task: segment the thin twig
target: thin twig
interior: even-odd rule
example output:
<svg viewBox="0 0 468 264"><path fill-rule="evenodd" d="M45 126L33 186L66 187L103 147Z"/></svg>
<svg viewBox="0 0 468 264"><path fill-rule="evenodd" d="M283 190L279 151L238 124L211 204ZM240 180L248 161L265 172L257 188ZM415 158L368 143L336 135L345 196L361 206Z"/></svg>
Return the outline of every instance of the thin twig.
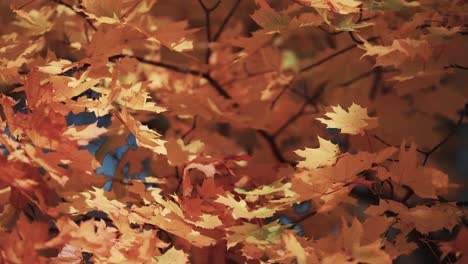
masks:
<svg viewBox="0 0 468 264"><path fill-rule="evenodd" d="M97 29L91 21L91 18L85 13L81 11L75 10L75 8L71 5L67 3L62 0L50 0L56 3L64 6L67 7L73 11L78 15L84 18L92 29L95 31L97 31Z"/></svg>
<svg viewBox="0 0 468 264"><path fill-rule="evenodd" d="M371 88L370 89L369 95L369 99L373 101L376 97L383 80L383 70L381 66L374 68L374 77Z"/></svg>
<svg viewBox="0 0 468 264"><path fill-rule="evenodd" d="M286 84L278 94L272 101L271 106L270 104L270 109L273 109L276 104L286 91L290 89L290 88L294 83L296 79L296 77L294 77L291 81Z"/></svg>
<svg viewBox="0 0 468 264"><path fill-rule="evenodd" d="M455 126L450 133L437 144L432 148L428 151L426 152L424 160L422 164L424 166L427 162L430 156L431 155L439 149L453 137L456 133L458 129L461 125L463 122L464 116L468 114L468 103L466 104L465 104L464 108L460 115L459 119Z"/></svg>
<svg viewBox="0 0 468 264"><path fill-rule="evenodd" d="M203 3L203 0L198 0L199 3L204 11L205 15L206 33L207 45L207 49L205 55L205 63L209 65L209 60L211 55L211 51L210 44L212 42L211 25L211 12L215 10L219 5L222 2L219 0L215 3L213 7L209 8Z"/></svg>
<svg viewBox="0 0 468 264"><path fill-rule="evenodd" d="M197 115L195 115L193 119L193 122L191 128L181 136L181 139L184 140L190 133L194 131L197 125Z"/></svg>
<svg viewBox="0 0 468 264"><path fill-rule="evenodd" d="M353 41L354 42L359 45L363 45L364 43L364 42L360 40L355 36L353 32L349 31L348 33L350 37Z"/></svg>
<svg viewBox="0 0 468 264"><path fill-rule="evenodd" d="M300 70L301 73L307 71L324 63L340 55L357 47L359 45L356 43L352 45L351 45L328 56L316 62L302 68ZM378 39L378 37L371 37L366 40L370 42Z"/></svg>
<svg viewBox="0 0 468 264"><path fill-rule="evenodd" d="M212 78L210 74L206 73L202 74L202 77L208 81L213 88L222 96L227 99L232 99L232 98L228 92L214 79Z"/></svg>
<svg viewBox="0 0 468 264"><path fill-rule="evenodd" d="M373 74L374 73L374 69L371 70L358 75L355 77L351 79L340 84L342 86L349 86L354 83Z"/></svg>
<svg viewBox="0 0 468 264"><path fill-rule="evenodd" d="M203 72L197 70L193 70L188 68L181 67L157 61L149 60L142 57L130 55L120 54L109 57L108 59L110 62L114 62L122 58L132 58L137 60L145 64L153 65L154 66L163 68L176 72L193 75L196 76L202 76Z"/></svg>
<svg viewBox="0 0 468 264"><path fill-rule="evenodd" d="M229 21L233 16L239 5L241 1L242 0L236 0L236 2L230 10L228 14L223 21L220 26L218 30L215 34L213 38L213 41L217 41L221 35L224 31L225 28Z"/></svg>
<svg viewBox="0 0 468 264"><path fill-rule="evenodd" d="M317 27L322 31L328 34L329 35L333 36L341 34L347 31L335 31L331 32L327 30L323 27L320 25Z"/></svg>
<svg viewBox="0 0 468 264"><path fill-rule="evenodd" d="M131 8L120 17L120 19L126 18L129 14L135 10L138 5L143 1L141 0L137 2L131 7Z"/></svg>
<svg viewBox="0 0 468 264"><path fill-rule="evenodd" d="M376 135L372 135L374 136L372 137L381 143L387 146L387 147L391 147L398 148L398 146L390 144L380 137ZM427 152L424 151L418 148L417 147L416 151L421 154L425 155ZM405 148L410 148L410 146L405 146Z"/></svg>
<svg viewBox="0 0 468 264"><path fill-rule="evenodd" d="M468 70L468 67L467 66L463 66L458 64L451 64L448 66L443 67L446 69L449 68L454 68L464 70Z"/></svg>
<svg viewBox="0 0 468 264"><path fill-rule="evenodd" d="M308 100L304 100L304 102L298 111L292 116L280 127L271 135L274 139L275 138L280 134L288 127L295 122L298 118L302 116L308 104Z"/></svg>
<svg viewBox="0 0 468 264"><path fill-rule="evenodd" d="M310 6L305 4L298 0L292 0L293 2L299 5L306 7L312 7Z"/></svg>
<svg viewBox="0 0 468 264"><path fill-rule="evenodd" d="M209 84L222 96L227 99L233 99L227 92L216 80L212 78L210 74L196 70L191 69L178 66L157 61L149 60L142 57L122 54L118 54L108 58L109 61L114 62L119 59L127 57L136 59L142 63L147 64L154 66L164 68L176 72L184 74L190 74L188 75L198 76L208 81Z"/></svg>
<svg viewBox="0 0 468 264"><path fill-rule="evenodd" d="M24 8L36 0L31 0L27 2L21 6L16 9L16 10L20 10Z"/></svg>
<svg viewBox="0 0 468 264"><path fill-rule="evenodd" d="M257 130L257 131L267 142L269 144L273 154L278 161L282 163L287 163L292 164L292 162L286 160L282 154L280 150L275 141L275 138L267 132L263 130Z"/></svg>
<svg viewBox="0 0 468 264"><path fill-rule="evenodd" d="M297 224L298 224L317 214L317 211L312 211L308 213L297 219L292 223Z"/></svg>
<svg viewBox="0 0 468 264"><path fill-rule="evenodd" d="M461 111L459 119L455 126L450 133L445 136L441 141L434 146L428 151L420 150L422 149L417 148L416 151L421 154L424 155L424 160L423 158L422 166L426 165L431 155L434 153L450 140L457 132L457 131L462 124L464 119L465 115L468 115L468 103L464 105L464 109ZM389 147L398 147L391 144L390 144L375 134L373 137L374 138L383 144ZM404 147L408 148L410 147L406 146Z"/></svg>

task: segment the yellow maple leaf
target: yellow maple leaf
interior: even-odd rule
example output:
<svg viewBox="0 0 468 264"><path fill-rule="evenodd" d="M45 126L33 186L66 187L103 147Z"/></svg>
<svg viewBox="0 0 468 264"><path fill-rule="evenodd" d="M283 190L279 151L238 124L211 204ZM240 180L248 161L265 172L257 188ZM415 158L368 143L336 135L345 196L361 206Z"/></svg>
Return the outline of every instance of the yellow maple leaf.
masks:
<svg viewBox="0 0 468 264"><path fill-rule="evenodd" d="M334 145L334 144L318 136L319 142L319 148L314 149L310 148L306 148L303 150L296 150L295 153L301 157L305 158L305 160L299 162L297 167L312 170L322 166L327 166L332 165L336 162L339 149L338 145Z"/></svg>
<svg viewBox="0 0 468 264"><path fill-rule="evenodd" d="M297 239L295 235L290 233L287 233L283 235L283 240L285 244L286 249L290 252L296 256L298 264L306 264L307 262L307 255L305 250Z"/></svg>
<svg viewBox="0 0 468 264"><path fill-rule="evenodd" d="M341 14L359 13L359 9L358 7L363 3L353 0L303 0L299 2L301 2L315 8L326 9L333 12Z"/></svg>
<svg viewBox="0 0 468 264"><path fill-rule="evenodd" d="M367 109L358 105L354 103L349 107L348 112L344 110L341 106L332 106L333 112L327 112L325 115L331 119L318 118L316 119L327 125L328 128L336 128L341 130L341 133L352 134L354 135L359 134L363 134L365 130L372 129L378 126L378 119L376 118L369 117L367 113Z"/></svg>
<svg viewBox="0 0 468 264"><path fill-rule="evenodd" d="M155 257L157 261L157 263L178 263L182 264L188 262L188 256L184 251L175 249L176 248L172 247L166 252L163 255Z"/></svg>
<svg viewBox="0 0 468 264"><path fill-rule="evenodd" d="M137 120L130 115L124 107L120 113L116 112L113 112L119 119L129 130L135 137L138 145L149 149L156 153L166 155L167 153L166 149L164 145L166 141L159 139L160 135L156 132L148 128L147 126L143 125Z"/></svg>
<svg viewBox="0 0 468 264"><path fill-rule="evenodd" d="M263 207L255 210L250 211L245 200L237 201L232 194L227 193L227 196L220 196L214 201L227 206L233 209L232 211L232 215L235 219L244 218L248 219L259 218L266 218L274 215L276 211L272 209Z"/></svg>

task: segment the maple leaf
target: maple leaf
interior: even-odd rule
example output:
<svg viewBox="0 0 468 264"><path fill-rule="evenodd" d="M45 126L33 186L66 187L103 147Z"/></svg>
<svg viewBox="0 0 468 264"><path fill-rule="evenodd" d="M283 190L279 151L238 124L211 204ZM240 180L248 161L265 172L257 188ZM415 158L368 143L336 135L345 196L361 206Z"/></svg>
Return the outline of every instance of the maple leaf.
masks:
<svg viewBox="0 0 468 264"><path fill-rule="evenodd" d="M342 258L344 262L342 263L390 263L392 262L389 256L381 249L382 243L380 239L368 244L364 245L360 244L364 233L363 225L354 217L351 227L347 227L345 220L343 218L343 229L340 237L344 248L347 255L352 257L351 261L349 258L347 260L343 259L343 255L344 252L338 252L334 258L338 257ZM323 262L330 263L329 260Z"/></svg>
<svg viewBox="0 0 468 264"><path fill-rule="evenodd" d="M300 243L299 243L294 235L290 233L288 233L283 235L283 241L284 239L286 249L292 253L297 257L297 263L300 264L306 264L307 262L307 256L306 252Z"/></svg>
<svg viewBox="0 0 468 264"><path fill-rule="evenodd" d="M118 87L114 87L114 88L109 95L111 101L115 100L119 104L124 107L128 109L146 111L152 112L159 113L166 111L166 108L157 105L153 102L148 102L149 97L150 98L149 94L146 90L147 88L148 82L143 83L139 82L132 85L123 85L123 88Z"/></svg>
<svg viewBox="0 0 468 264"><path fill-rule="evenodd" d="M280 32L288 28L290 21L290 17L286 14L277 12L268 5L265 0L256 0L257 5L259 5L261 9L256 10L254 14L251 16L254 21L262 27L269 33Z"/></svg>
<svg viewBox="0 0 468 264"><path fill-rule="evenodd" d="M156 132L143 125L138 121L131 116L124 107L121 112L113 112L129 130L136 138L137 144L147 148L158 154L166 154L167 152L164 146L165 141L158 138L161 136Z"/></svg>
<svg viewBox="0 0 468 264"><path fill-rule="evenodd" d="M300 2L301 2L312 7L323 9L327 9L327 10L341 14L357 13L359 10L358 6L362 4L361 2L353 0L300 0Z"/></svg>
<svg viewBox="0 0 468 264"><path fill-rule="evenodd" d="M376 118L369 117L367 113L367 109L354 103L349 107L348 112L344 110L341 106L332 106L333 112L327 112L325 115L331 119L317 118L316 119L323 123L327 125L328 128L337 128L341 130L341 133L351 134L354 135L359 134L363 134L365 129L366 130L372 129L378 126L378 119Z"/></svg>
<svg viewBox="0 0 468 264"><path fill-rule="evenodd" d="M88 252L93 252L99 256L106 257L110 255L110 250L116 241L118 230L112 227L107 227L104 221L99 221L90 220L83 222L79 225L78 225L68 218L60 218L56 224L60 232L58 236L48 241L44 245L44 247L53 247L62 244L69 244L76 247L81 248Z"/></svg>
<svg viewBox="0 0 468 264"><path fill-rule="evenodd" d="M228 232L226 239L227 241L227 247L231 248L244 241L254 244L265 244L265 242L270 243L274 241L282 232L284 228L280 226L277 222L273 222L266 225L260 227L257 225L249 223L245 223L239 226L233 226L226 228Z"/></svg>
<svg viewBox="0 0 468 264"><path fill-rule="evenodd" d="M196 156L204 150L205 144L199 140L193 141L186 145L184 143L181 139L176 140L172 139L168 140L165 146L167 150L167 154L168 162L172 165L176 166L184 164L189 162L196 158Z"/></svg>
<svg viewBox="0 0 468 264"><path fill-rule="evenodd" d="M89 253L92 263L187 263L222 262L227 259L242 263L389 263L404 256L432 258L426 246L411 254L431 236L431 249L446 259L462 262L466 260L466 229L462 229L453 241L441 241L431 234L441 230L458 231L466 210L442 197L456 197L449 192L455 185L441 168L452 169L435 151L450 151L448 144L458 145L456 135L465 122L463 79L465 46L462 1L355 0L233 1L81 0L55 0L44 6L34 1L0 1L0 163L0 263L83 263L83 253ZM403 140L397 156L393 143L409 137L416 139L422 150ZM378 127L381 137L350 137ZM358 202L371 197L377 199L364 209ZM320 113L327 102L332 105L330 112ZM317 148L307 147L319 135ZM375 109L380 119L368 116ZM315 84L328 83L326 89Z"/></svg>
<svg viewBox="0 0 468 264"><path fill-rule="evenodd" d="M393 164L389 167L392 174L392 178L398 183L411 187L416 194L421 196L421 197L436 198L438 194L443 194L449 186L448 181L448 176L444 173L436 169L423 167L418 164L418 157L416 144L412 143L408 149L406 149L406 143L403 141L400 147L399 162L398 164Z"/></svg>
<svg viewBox="0 0 468 264"><path fill-rule="evenodd" d="M409 60L414 60L417 58L421 59L424 63L428 61L432 53L432 49L427 41L428 40L401 39L397 39L393 40L392 45L388 46L373 45L365 40L361 39L364 43L362 48L366 50L366 53L360 58L367 56L377 56L375 66L391 66L398 67L406 61Z"/></svg>
<svg viewBox="0 0 468 264"><path fill-rule="evenodd" d="M50 7L44 7L39 10L32 10L28 12L21 10L13 10L20 19L17 23L19 26L31 29L31 30L37 34L42 34L51 29L52 24L49 20L52 15L53 11Z"/></svg>
<svg viewBox="0 0 468 264"><path fill-rule="evenodd" d="M43 73L52 74L59 74L64 72L75 66L74 64L67 60L59 60L57 61L53 61L49 62L46 66L38 67L38 70Z"/></svg>
<svg viewBox="0 0 468 264"><path fill-rule="evenodd" d="M325 140L318 136L319 144L319 148L316 149L306 148L303 150L296 150L295 153L301 157L305 158L305 160L298 163L296 167L312 170L322 166L328 166L332 165L336 162L337 158L337 154L339 153L339 147L329 141Z"/></svg>
<svg viewBox="0 0 468 264"><path fill-rule="evenodd" d="M255 210L250 211L247 204L245 200L237 201L232 194L227 193L226 196L220 196L214 201L227 206L232 209L231 213L234 219L244 218L248 219L259 218L266 218L272 216L275 212L275 210L263 207L264 208L253 209Z"/></svg>
<svg viewBox="0 0 468 264"><path fill-rule="evenodd" d="M78 264L82 263L83 259L82 251L78 248L69 244L66 244L61 250L57 257L53 258L52 259L52 263L55 264Z"/></svg>
<svg viewBox="0 0 468 264"><path fill-rule="evenodd" d="M365 1L365 5L370 9L381 10L399 10L404 8L420 6L420 3L417 1L396 0L384 1L374 0L370 0L372 1Z"/></svg>
<svg viewBox="0 0 468 264"><path fill-rule="evenodd" d="M433 207L429 208L425 206L419 206L400 212L398 216L403 222L413 225L416 229L422 233L426 234L432 231L442 230L440 229L446 228L450 230L459 223L460 217L464 214L458 208L454 208L450 205L436 205Z"/></svg>
<svg viewBox="0 0 468 264"><path fill-rule="evenodd" d="M186 253L184 251L175 249L176 248L172 247L166 252L162 255L154 258L159 262L157 263L179 263L183 264L188 262L188 257Z"/></svg>
<svg viewBox="0 0 468 264"><path fill-rule="evenodd" d="M442 250L444 254L443 254L442 258L451 252L456 252L454 253L462 254L462 257L459 259L462 264L467 258L468 247L467 244L463 242L468 240L468 229L465 227L459 231L455 240L456 241L442 243L441 250Z"/></svg>

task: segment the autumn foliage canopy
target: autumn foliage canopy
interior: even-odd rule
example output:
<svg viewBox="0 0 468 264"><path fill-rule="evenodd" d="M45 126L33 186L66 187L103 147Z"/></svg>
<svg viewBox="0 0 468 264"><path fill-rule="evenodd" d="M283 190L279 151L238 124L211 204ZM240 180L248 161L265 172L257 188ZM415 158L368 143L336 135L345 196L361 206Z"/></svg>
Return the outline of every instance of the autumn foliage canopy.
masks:
<svg viewBox="0 0 468 264"><path fill-rule="evenodd" d="M456 169L454 153L460 148L468 114L468 61L467 21L468 4L461 0L50 0L11 0L0 3L0 263L357 263L468 263L466 203L462 200L464 186L459 176L468 170Z"/></svg>

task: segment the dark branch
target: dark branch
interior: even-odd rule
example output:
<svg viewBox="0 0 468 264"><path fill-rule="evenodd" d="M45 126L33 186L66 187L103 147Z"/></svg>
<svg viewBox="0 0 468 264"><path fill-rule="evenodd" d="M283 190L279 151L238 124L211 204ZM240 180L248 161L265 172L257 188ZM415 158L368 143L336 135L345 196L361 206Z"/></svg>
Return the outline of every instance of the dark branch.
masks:
<svg viewBox="0 0 468 264"><path fill-rule="evenodd" d="M291 0L294 2L299 5L306 7L310 7L308 8L312 7L305 4L298 0Z"/></svg>
<svg viewBox="0 0 468 264"><path fill-rule="evenodd" d="M305 221L306 220L313 216L317 214L317 211L314 210L304 215L297 219L292 223L297 224L298 224Z"/></svg>
<svg viewBox="0 0 468 264"><path fill-rule="evenodd" d="M17 8L17 10L20 10L24 8L36 0L31 0L29 1Z"/></svg>
<svg viewBox="0 0 468 264"><path fill-rule="evenodd" d="M350 37L353 41L354 42L359 45L363 45L364 43L364 42L360 40L355 36L353 32L350 31L348 32Z"/></svg>
<svg viewBox="0 0 468 264"><path fill-rule="evenodd" d="M292 165L293 165L293 162L287 161L282 154L280 150L275 141L275 138L267 132L263 130L257 130L258 133L266 140L269 145L271 149L273 154L278 161L282 163L288 163Z"/></svg>
<svg viewBox="0 0 468 264"><path fill-rule="evenodd" d="M450 133L437 144L427 152L425 153L425 157L423 162L422 165L425 166L430 156L431 155L439 149L446 143L456 134L458 129L461 125L466 114L467 116L468 114L468 103L466 104L465 104L464 108L461 113L458 121L455 126Z"/></svg>
<svg viewBox="0 0 468 264"><path fill-rule="evenodd" d="M67 7L73 11L78 15L84 18L91 28L95 31L97 30L97 29L91 21L91 18L88 17L88 15L81 11L79 11L75 10L73 6L67 3L62 0L51 0L56 3Z"/></svg>
<svg viewBox="0 0 468 264"><path fill-rule="evenodd" d="M298 118L302 116L308 104L308 102L306 99L297 113L292 116L279 128L271 135L274 139L275 138L280 134L288 127L295 122Z"/></svg>
<svg viewBox="0 0 468 264"><path fill-rule="evenodd" d="M457 131L462 124L464 119L464 117L468 115L468 103L464 105L464 109L461 111L459 119L455 126L450 133L445 136L441 141L434 146L428 151L424 151L420 149L416 149L417 152L425 156L422 164L422 167L426 165L431 155L434 153L450 140L457 132ZM385 145L391 147L398 147L391 144L390 144L375 134L373 137L380 142ZM410 148L407 145L406 148Z"/></svg>
<svg viewBox="0 0 468 264"><path fill-rule="evenodd" d="M443 67L446 69L448 68L452 68L464 70L468 70L468 67L467 66L463 66L458 64L451 64L448 66Z"/></svg>
<svg viewBox="0 0 468 264"><path fill-rule="evenodd" d="M217 41L221 35L224 31L225 28L229 21L232 17L237 9L241 1L242 0L236 0L236 2L231 9L228 14L223 21L220 26L220 27L213 38L213 41Z"/></svg>
<svg viewBox="0 0 468 264"><path fill-rule="evenodd" d="M382 67L376 67L374 70L374 77L371 88L370 89L369 95L369 99L374 100L377 95L380 86L381 86L383 79L383 71Z"/></svg>
<svg viewBox="0 0 468 264"><path fill-rule="evenodd" d="M296 78L293 78L289 83L284 86L280 92L272 101L271 106L270 104L270 109L273 109L276 104L283 95L294 83Z"/></svg>
<svg viewBox="0 0 468 264"><path fill-rule="evenodd" d="M347 81L340 84L342 86L349 86L354 83L373 74L374 73L374 69L371 70L358 75L355 77Z"/></svg>
<svg viewBox="0 0 468 264"><path fill-rule="evenodd" d="M329 35L333 36L341 34L347 31L335 31L331 32L326 29L320 25L317 27L322 31Z"/></svg>
<svg viewBox="0 0 468 264"><path fill-rule="evenodd" d="M192 132L196 129L197 123L197 117L196 114L193 118L193 122L191 128L181 136L182 141L183 140Z"/></svg>
<svg viewBox="0 0 468 264"><path fill-rule="evenodd" d="M353 49L357 47L359 45L356 43L334 53L316 62L304 67L301 69L300 70L301 73L307 71L324 63L336 57ZM370 42L378 39L378 37L371 37L366 40Z"/></svg>
<svg viewBox="0 0 468 264"><path fill-rule="evenodd" d="M200 71L177 66L170 64L165 63L146 59L142 57L129 55L122 54L118 54L110 57L108 59L110 62L114 62L122 58L126 57L135 59L145 64L153 65L154 66L163 68L176 72L193 75L196 76L201 76L204 74Z"/></svg>
<svg viewBox="0 0 468 264"><path fill-rule="evenodd" d="M206 73L205 73L201 76L208 81L213 88L215 88L216 91L225 98L228 99L232 99L232 98L228 92L227 94L227 92L216 80L212 78L210 74Z"/></svg>
<svg viewBox="0 0 468 264"><path fill-rule="evenodd" d="M210 74L195 70L177 66L170 64L165 63L146 59L142 57L122 54L118 54L110 57L107 59L111 62L115 62L119 59L127 57L136 59L142 63L147 64L154 66L164 68L176 72L184 74L190 74L188 75L198 76L207 80L210 85L222 96L227 99L233 99L227 92L216 80L212 78Z"/></svg>
<svg viewBox="0 0 468 264"><path fill-rule="evenodd" d="M198 0L205 14L206 34L207 44L207 48L205 56L205 63L209 65L209 60L211 55L211 51L210 44L212 42L211 31L211 12L215 10L219 5L222 2L219 0L215 3L213 7L209 8L203 3L203 0Z"/></svg>
<svg viewBox="0 0 468 264"><path fill-rule="evenodd" d="M374 135L373 138L375 138L375 139L388 147L393 147L398 148L398 146L394 145L391 144L387 142L378 136L376 135ZM422 154L425 155L426 155L427 152L424 151L419 149L416 149L417 152ZM405 148L409 148L409 146L405 146Z"/></svg>

